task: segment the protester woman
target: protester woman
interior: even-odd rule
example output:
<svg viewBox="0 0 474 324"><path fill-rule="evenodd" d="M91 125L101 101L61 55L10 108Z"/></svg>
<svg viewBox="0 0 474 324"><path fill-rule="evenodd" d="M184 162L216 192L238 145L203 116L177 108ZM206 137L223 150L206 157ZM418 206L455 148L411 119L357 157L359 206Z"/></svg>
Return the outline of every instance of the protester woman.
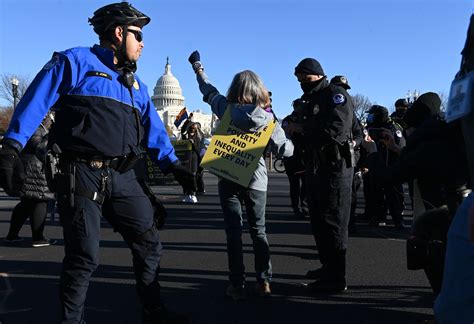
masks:
<svg viewBox="0 0 474 324"><path fill-rule="evenodd" d="M265 162L262 156L248 186L244 187L225 179L219 179L218 188L225 224L228 260L230 272L229 276L230 284L226 291L227 295L237 301L246 299L245 280L245 269L243 260L242 237L242 209L241 198L245 205L249 230L252 239L255 258L255 269L257 281L255 291L258 296L266 297L271 295L270 283L272 274L269 245L266 234L265 223L266 194L268 180ZM226 96L221 95L218 91L209 81L200 61L200 52L194 51L189 58L197 77L198 84L205 101L210 105L213 112L221 120L226 110L230 109L231 118L234 126L245 132L253 133L261 129L273 120L274 116L264 109L270 105L269 94L262 81L254 72L248 70L235 74ZM270 140L282 156L291 156L293 152L293 143L286 137L282 128L277 124Z"/></svg>

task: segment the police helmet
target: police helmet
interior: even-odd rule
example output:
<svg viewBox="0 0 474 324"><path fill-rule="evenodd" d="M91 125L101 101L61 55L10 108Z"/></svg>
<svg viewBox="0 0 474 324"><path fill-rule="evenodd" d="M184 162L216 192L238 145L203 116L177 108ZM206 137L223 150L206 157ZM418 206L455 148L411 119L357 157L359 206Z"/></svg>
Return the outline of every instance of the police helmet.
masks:
<svg viewBox="0 0 474 324"><path fill-rule="evenodd" d="M93 26L94 31L100 36L109 30L117 26L126 26L133 25L142 28L150 22L151 18L147 16L135 8L128 2L121 2L107 5L95 11L93 17L88 19L89 24Z"/></svg>
<svg viewBox="0 0 474 324"><path fill-rule="evenodd" d="M351 88L346 77L341 75L336 75L338 76L334 76L330 81L331 84L337 85L342 87L347 90Z"/></svg>

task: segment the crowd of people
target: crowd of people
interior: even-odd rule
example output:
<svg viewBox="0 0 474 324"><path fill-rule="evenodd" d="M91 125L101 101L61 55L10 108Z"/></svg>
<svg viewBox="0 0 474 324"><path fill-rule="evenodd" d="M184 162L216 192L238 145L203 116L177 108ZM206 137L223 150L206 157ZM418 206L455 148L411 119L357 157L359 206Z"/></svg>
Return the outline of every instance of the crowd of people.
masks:
<svg viewBox="0 0 474 324"><path fill-rule="evenodd" d="M13 212L10 230L5 240L8 244L20 240L18 234L26 218L31 218L33 247L47 246L55 242L42 236L48 202L56 199L64 236L64 258L60 281L61 323L85 323L84 306L90 278L98 264L101 218L105 218L122 237L131 251L138 295L142 305L141 322L167 324L189 323L189 319L168 309L161 300L158 278L162 247L159 232L165 213L149 188L135 174L134 167L146 152L164 173L172 173L183 188L186 203L197 203L196 195L205 192L200 164L203 153L203 136L198 123L189 118L182 129L182 136L191 142L192 148L188 167L183 167L176 156L166 130L153 105L145 86L135 72L143 47L143 29L151 19L125 1L100 7L89 20L101 43L90 48L79 47L56 53L37 75L16 108L0 150L0 184L9 195L22 197ZM459 122L446 123L441 112L441 100L435 92L424 93L410 104L404 99L396 100L396 111L390 116L387 107L372 105L364 122L357 119L348 81L344 76L338 75L329 80L318 60L306 57L295 66L294 75L303 92L301 97L293 101L293 112L276 125L268 143L284 158L290 185L292 210L297 218L309 217L321 267L309 268L305 276L313 280L304 287L308 292L330 294L347 291L346 258L349 230L355 231L356 190L363 183L365 198L365 217L370 226L378 227L386 225L389 211L395 230L405 230L403 183L409 183L412 202L420 204L423 212L417 213L407 251L410 268L424 268L436 296L440 294L437 305L440 315L445 302L444 261L449 226L460 204L462 213L466 213L470 183L463 135ZM224 293L236 301L245 300L247 295L242 242L243 208L247 219L255 257L256 295L266 297L271 295L272 265L265 225L265 215L268 184L267 169L263 154L260 158L247 186L220 177L218 184L218 192L223 215L227 246L229 284ZM248 70L237 73L233 78L226 94L222 95L210 82L198 51L188 56L200 90L217 118L230 114L233 125L248 135L263 129L276 118L271 107L271 94L255 72Z"/></svg>

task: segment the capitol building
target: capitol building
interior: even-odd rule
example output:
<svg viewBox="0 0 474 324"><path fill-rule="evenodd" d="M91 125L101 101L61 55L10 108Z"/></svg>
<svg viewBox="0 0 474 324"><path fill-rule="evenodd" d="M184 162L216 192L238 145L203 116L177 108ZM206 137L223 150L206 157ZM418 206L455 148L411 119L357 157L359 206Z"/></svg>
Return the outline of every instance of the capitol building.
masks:
<svg viewBox="0 0 474 324"><path fill-rule="evenodd" d="M174 124L176 117L185 106L185 100L178 80L171 72L171 66L169 63L169 59L167 58L164 74L159 78L153 91L152 101L156 108L159 115L168 131L173 133L178 139L180 135L180 130L175 127ZM211 132L212 115L205 114L200 110L192 111L188 109L188 115L193 112L193 121L201 124L202 131L206 134L210 134Z"/></svg>

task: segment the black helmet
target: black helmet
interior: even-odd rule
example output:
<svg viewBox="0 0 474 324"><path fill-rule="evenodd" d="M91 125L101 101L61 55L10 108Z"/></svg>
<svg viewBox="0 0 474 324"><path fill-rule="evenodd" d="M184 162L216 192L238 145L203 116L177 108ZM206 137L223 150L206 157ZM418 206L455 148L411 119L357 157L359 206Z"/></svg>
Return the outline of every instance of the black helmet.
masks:
<svg viewBox="0 0 474 324"><path fill-rule="evenodd" d="M98 35L102 35L107 31L117 26L126 26L133 25L142 28L150 22L150 18L135 8L129 2L121 2L107 5L95 11L93 17L88 19L89 24L93 26L94 30Z"/></svg>
<svg viewBox="0 0 474 324"><path fill-rule="evenodd" d="M338 76L334 76L330 81L331 84L338 85L342 87L347 90L351 88L346 77L341 75L336 75Z"/></svg>

